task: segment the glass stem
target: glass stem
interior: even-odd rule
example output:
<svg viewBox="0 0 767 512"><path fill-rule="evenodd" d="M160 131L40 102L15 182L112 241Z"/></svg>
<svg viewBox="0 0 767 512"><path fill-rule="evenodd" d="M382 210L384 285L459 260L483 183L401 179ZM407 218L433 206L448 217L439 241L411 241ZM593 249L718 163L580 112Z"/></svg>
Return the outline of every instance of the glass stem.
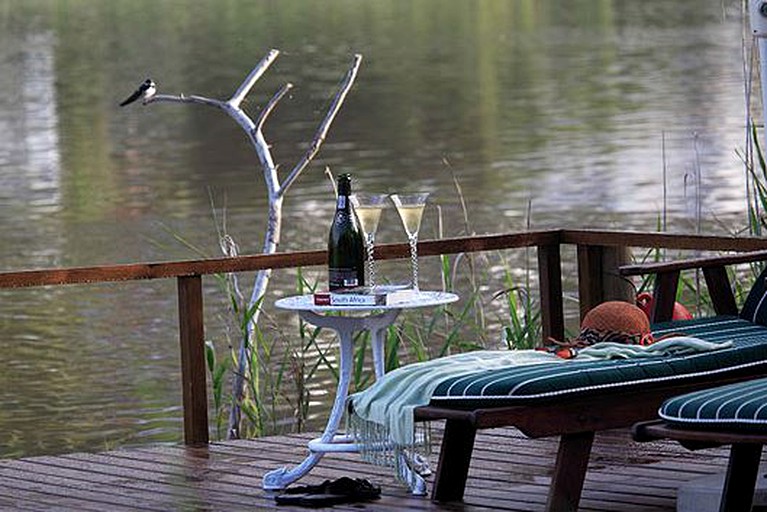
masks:
<svg viewBox="0 0 767 512"><path fill-rule="evenodd" d="M368 286L372 288L376 285L376 272L374 260L374 235L369 233L366 237L367 263L368 269Z"/></svg>
<svg viewBox="0 0 767 512"><path fill-rule="evenodd" d="M412 287L415 291L419 291L418 282L418 266L417 247L418 235L409 237L410 249L411 256L412 276Z"/></svg>

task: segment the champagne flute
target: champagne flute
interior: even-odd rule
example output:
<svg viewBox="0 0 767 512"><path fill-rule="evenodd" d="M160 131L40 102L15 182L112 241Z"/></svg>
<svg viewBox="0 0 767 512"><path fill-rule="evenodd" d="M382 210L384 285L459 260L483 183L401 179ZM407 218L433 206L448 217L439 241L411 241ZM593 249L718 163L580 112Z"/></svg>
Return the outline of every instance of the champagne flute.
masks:
<svg viewBox="0 0 767 512"><path fill-rule="evenodd" d="M423 213L429 193L417 193L413 194L393 194L390 196L396 208L401 219L409 241L411 257L412 271L412 286L413 290L418 291L418 271L417 248L418 235Z"/></svg>
<svg viewBox="0 0 767 512"><path fill-rule="evenodd" d="M368 274L367 283L372 290L376 284L376 271L374 261L374 246L375 236L383 209L388 195L384 194L364 193L357 193L350 196L350 199L359 223L364 235L367 255L367 262Z"/></svg>

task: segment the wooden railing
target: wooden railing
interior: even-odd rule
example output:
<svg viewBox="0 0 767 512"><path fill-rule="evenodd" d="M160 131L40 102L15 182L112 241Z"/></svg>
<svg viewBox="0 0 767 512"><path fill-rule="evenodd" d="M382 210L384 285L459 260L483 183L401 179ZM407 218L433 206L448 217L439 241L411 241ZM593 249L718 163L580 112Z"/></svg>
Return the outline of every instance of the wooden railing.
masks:
<svg viewBox="0 0 767 512"><path fill-rule="evenodd" d="M551 336L560 339L564 338L564 318L562 296L561 245L577 246L579 299L582 313L615 294L607 282L610 275L617 275L615 265L625 262L625 248L659 248L708 251L750 251L767 249L767 239L593 230L543 230L537 231L423 241L419 243L419 256L429 256L535 247L537 251L543 338ZM305 251L266 255L258 255L214 259L22 271L0 273L0 288L38 287L152 279L177 279L180 351L181 357L184 421L184 443L191 445L208 443L208 423L206 371L204 356L204 330L202 276L235 272L250 272L268 268L290 268L326 264L326 251ZM381 259L405 258L409 256L407 244L389 244L376 247L376 258Z"/></svg>

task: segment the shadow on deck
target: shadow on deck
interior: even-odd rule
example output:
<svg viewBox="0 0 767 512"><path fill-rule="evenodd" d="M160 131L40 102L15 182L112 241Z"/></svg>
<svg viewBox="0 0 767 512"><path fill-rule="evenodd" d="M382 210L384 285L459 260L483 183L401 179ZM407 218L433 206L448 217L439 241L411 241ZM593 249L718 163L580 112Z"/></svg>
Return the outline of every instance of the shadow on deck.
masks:
<svg viewBox="0 0 767 512"><path fill-rule="evenodd" d="M306 453L305 442L313 436L307 434L213 443L206 447L160 446L128 449L96 454L84 453L0 461L0 510L44 511L250 511L272 509L288 511L306 509L276 506L271 496L261 489L261 477L268 469L299 462ZM556 439L529 440L512 428L479 431L464 503L445 505L434 504L426 497L413 497L391 477L387 469L366 464L355 454L327 455L301 483L316 483L341 476L364 477L382 486L382 500L365 504L337 506L333 510L465 510L540 511L544 509L549 482L548 474L555 456ZM675 511L675 490L682 482L725 469L728 452L724 449L690 452L670 443L633 444L624 430L597 434L581 503L581 511Z"/></svg>

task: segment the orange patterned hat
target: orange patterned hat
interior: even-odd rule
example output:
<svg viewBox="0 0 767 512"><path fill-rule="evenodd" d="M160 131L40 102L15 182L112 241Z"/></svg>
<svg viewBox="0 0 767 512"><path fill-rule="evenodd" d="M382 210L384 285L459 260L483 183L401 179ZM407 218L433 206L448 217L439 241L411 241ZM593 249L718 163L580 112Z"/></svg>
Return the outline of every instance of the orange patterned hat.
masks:
<svg viewBox="0 0 767 512"><path fill-rule="evenodd" d="M566 358L575 357L578 348L583 348L599 342L612 342L626 344L633 344L648 345L654 342L649 321L643 311L635 305L627 302L617 301L609 301L598 305L588 312L582 320L580 334L572 340L563 342L550 339L557 347L554 352L561 357Z"/></svg>

